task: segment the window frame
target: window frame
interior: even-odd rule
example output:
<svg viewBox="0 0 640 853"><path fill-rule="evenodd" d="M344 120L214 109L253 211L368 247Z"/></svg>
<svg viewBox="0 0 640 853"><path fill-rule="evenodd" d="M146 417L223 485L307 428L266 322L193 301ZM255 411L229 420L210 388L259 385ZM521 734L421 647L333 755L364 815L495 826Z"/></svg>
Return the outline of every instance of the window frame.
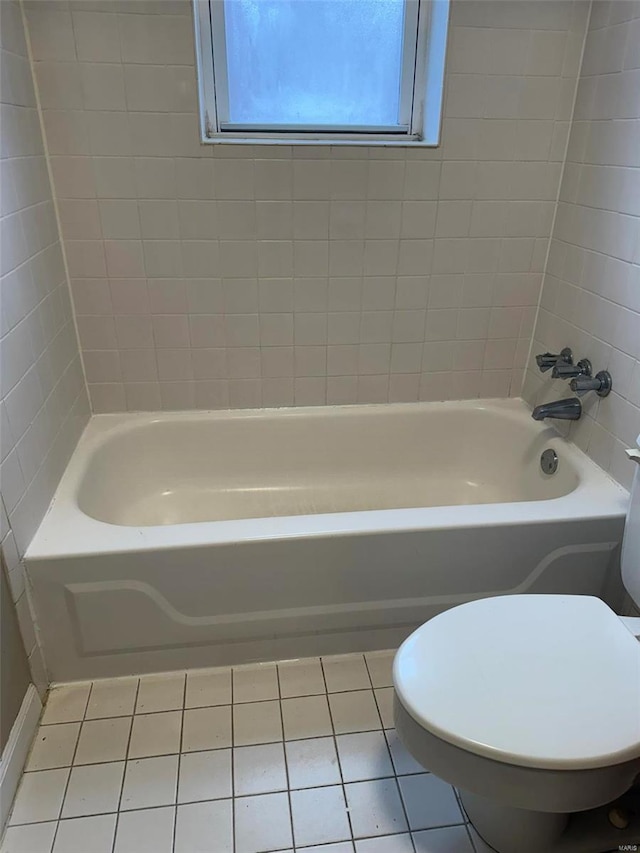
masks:
<svg viewBox="0 0 640 853"><path fill-rule="evenodd" d="M337 128L326 131L297 126L272 128L237 126L220 122L219 114L228 114L226 75L226 45L224 37L224 0L193 0L201 139L202 143L272 144L387 145L435 147L439 146L444 83L444 68L448 30L449 0L405 0L412 12L405 16L405 43L408 31L412 36L409 49L403 51L400 117L404 126L397 128L369 126L358 130Z"/></svg>

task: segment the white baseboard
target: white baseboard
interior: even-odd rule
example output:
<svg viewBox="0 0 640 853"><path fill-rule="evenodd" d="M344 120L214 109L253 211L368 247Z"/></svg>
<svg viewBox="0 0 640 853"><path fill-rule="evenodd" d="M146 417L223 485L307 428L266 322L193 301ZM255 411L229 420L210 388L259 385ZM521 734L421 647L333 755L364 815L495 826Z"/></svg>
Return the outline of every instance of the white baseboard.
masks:
<svg viewBox="0 0 640 853"><path fill-rule="evenodd" d="M14 723L0 760L0 833L3 828L9 813L32 741L35 734L42 709L42 704L34 685L30 684L26 692L19 712Z"/></svg>

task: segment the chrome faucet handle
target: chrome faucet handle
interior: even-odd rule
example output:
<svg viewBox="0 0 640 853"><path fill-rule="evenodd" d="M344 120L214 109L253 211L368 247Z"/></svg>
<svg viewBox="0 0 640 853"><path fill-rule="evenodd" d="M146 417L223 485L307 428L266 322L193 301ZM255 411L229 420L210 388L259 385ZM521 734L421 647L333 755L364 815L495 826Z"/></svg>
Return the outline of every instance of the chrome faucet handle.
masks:
<svg viewBox="0 0 640 853"><path fill-rule="evenodd" d="M576 365L559 362L553 367L552 374L553 378L569 379L583 376L590 377L592 372L591 362L587 359L581 359Z"/></svg>
<svg viewBox="0 0 640 853"><path fill-rule="evenodd" d="M545 353L536 355L536 362L538 367L541 372L545 372L555 367L558 363L573 364L572 352L570 348L563 348L559 354Z"/></svg>
<svg viewBox="0 0 640 853"><path fill-rule="evenodd" d="M590 391L595 391L598 396L605 397L609 394L612 388L612 377L608 371L599 371L594 378L588 375L581 375L572 379L570 383L570 388L579 396L583 396Z"/></svg>

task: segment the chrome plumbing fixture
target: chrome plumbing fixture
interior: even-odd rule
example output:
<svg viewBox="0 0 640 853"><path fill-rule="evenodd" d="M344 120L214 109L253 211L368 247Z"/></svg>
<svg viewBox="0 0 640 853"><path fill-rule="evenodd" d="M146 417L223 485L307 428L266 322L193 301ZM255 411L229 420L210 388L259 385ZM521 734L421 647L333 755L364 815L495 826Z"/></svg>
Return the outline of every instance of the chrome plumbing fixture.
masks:
<svg viewBox="0 0 640 853"><path fill-rule="evenodd" d="M583 396L590 391L595 391L598 396L605 397L609 394L612 388L612 377L608 371L604 370L599 372L593 377L588 374L577 376L572 379L570 383L571 390L579 396Z"/></svg>
<svg viewBox="0 0 640 853"><path fill-rule="evenodd" d="M582 413L582 406L580 400L577 397L558 400L534 407L532 414L533 419L537 421L542 421L548 418L562 420L578 420Z"/></svg>
<svg viewBox="0 0 640 853"><path fill-rule="evenodd" d="M554 367L559 363L564 363L569 365L573 364L572 350L568 347L561 350L560 354L545 353L536 355L536 362L540 372L546 372Z"/></svg>
<svg viewBox="0 0 640 853"><path fill-rule="evenodd" d="M575 364L568 364L560 362L555 365L552 370L552 377L555 379L569 379L582 376L591 377L592 371L591 362L587 359L582 359Z"/></svg>
<svg viewBox="0 0 640 853"><path fill-rule="evenodd" d="M556 451L550 448L541 453L540 462L541 469L545 474L550 475L554 474L557 470L558 466L558 457Z"/></svg>

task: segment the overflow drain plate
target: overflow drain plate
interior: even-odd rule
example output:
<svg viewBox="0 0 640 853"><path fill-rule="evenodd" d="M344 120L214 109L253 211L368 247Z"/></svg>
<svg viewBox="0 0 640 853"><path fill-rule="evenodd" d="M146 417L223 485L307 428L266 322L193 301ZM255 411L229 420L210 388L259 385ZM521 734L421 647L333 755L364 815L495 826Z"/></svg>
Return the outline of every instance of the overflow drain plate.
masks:
<svg viewBox="0 0 640 853"><path fill-rule="evenodd" d="M557 471L558 465L558 457L556 453L553 449L549 448L542 453L540 459L540 465L543 472L548 475L552 475Z"/></svg>

